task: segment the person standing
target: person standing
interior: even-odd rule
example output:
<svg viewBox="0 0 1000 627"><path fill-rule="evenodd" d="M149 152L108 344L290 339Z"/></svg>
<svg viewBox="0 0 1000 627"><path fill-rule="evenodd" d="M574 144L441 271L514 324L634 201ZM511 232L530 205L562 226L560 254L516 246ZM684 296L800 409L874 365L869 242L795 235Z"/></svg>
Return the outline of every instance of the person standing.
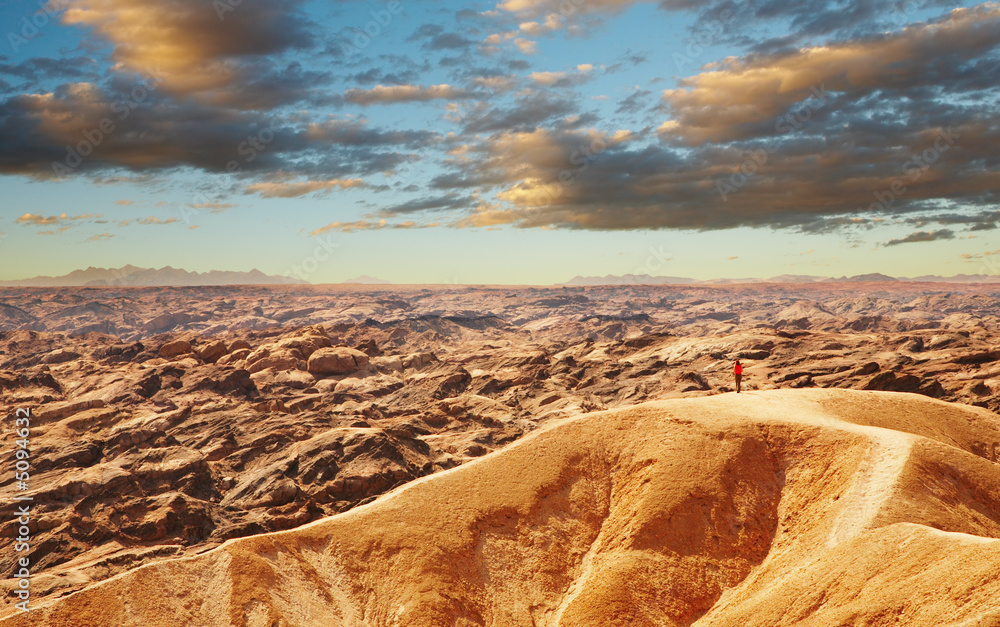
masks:
<svg viewBox="0 0 1000 627"><path fill-rule="evenodd" d="M736 360L734 368L735 381L736 389L736 393L740 393L741 389L742 373L742 366L740 360Z"/></svg>

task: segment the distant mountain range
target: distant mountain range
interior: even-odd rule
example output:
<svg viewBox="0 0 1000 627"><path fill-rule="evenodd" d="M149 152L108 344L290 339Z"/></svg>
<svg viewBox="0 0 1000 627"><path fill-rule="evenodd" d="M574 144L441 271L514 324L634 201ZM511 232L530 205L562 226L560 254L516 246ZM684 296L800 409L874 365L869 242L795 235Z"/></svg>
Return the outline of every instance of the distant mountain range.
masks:
<svg viewBox="0 0 1000 627"><path fill-rule="evenodd" d="M358 277L344 281L342 282L345 284L354 284L377 285L388 285L393 284L389 281L367 275L363 275Z"/></svg>
<svg viewBox="0 0 1000 627"><path fill-rule="evenodd" d="M306 284L307 282L283 276L269 276L254 268L250 272L212 271L201 273L188 271L167 266L159 269L141 268L129 264L121 268L99 268L91 267L84 270L77 270L65 275L56 277L40 276L29 279L9 281L0 281L0 286L35 287L110 286L200 286L247 285Z"/></svg>
<svg viewBox="0 0 1000 627"><path fill-rule="evenodd" d="M684 285L701 284L708 285L762 283L810 283L833 282L891 282L896 281L911 282L960 283L1000 283L1000 275L971 275L961 274L950 277L927 275L909 278L905 277L893 277L879 273L851 276L843 276L838 278L807 275L781 275L765 279L753 278L700 280L684 277L638 275L630 274L621 276L609 275L602 277L588 277L578 276L565 283L559 285L575 286L596 285L662 285L669 284Z"/></svg>
<svg viewBox="0 0 1000 627"><path fill-rule="evenodd" d="M88 268L57 277L41 276L22 280L0 281L0 286L15 287L128 286L210 286L233 285L288 285L309 283L291 277L267 275L256 269L245 272L224 271L192 272L168 266L156 269L127 265L121 268ZM765 279L755 278L729 278L702 280L685 277L638 275L633 274L598 277L579 276L558 285L575 286L601 285L712 285L767 283L876 282L904 281L910 282L959 283L1000 283L1000 275L958 275L950 277L931 275L898 278L876 273L849 277L843 276L838 278L818 276L785 274ZM390 285L392 282L366 275L343 281L343 284Z"/></svg>

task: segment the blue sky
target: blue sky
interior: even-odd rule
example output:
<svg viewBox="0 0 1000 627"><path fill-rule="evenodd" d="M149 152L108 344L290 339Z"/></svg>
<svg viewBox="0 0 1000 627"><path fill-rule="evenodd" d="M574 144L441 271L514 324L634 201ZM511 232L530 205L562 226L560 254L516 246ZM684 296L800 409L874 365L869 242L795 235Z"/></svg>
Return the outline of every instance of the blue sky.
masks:
<svg viewBox="0 0 1000 627"><path fill-rule="evenodd" d="M1000 273L992 259L998 243L998 113L1000 5L929 2L645 2L634 0L439 2L204 0L15 0L0 7L5 33L0 49L0 280L127 264L294 274L313 282L339 282L365 273L399 283L555 283L581 275L642 273L700 278L816 275Z"/></svg>

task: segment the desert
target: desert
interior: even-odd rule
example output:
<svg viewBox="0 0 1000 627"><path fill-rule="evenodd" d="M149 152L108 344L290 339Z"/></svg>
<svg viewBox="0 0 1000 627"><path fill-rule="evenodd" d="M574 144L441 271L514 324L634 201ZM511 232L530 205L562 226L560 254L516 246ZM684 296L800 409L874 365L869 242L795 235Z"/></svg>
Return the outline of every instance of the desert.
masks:
<svg viewBox="0 0 1000 627"><path fill-rule="evenodd" d="M1000 627L1000 0L953 0L7 0L0 7L0 340L0 627Z"/></svg>
<svg viewBox="0 0 1000 627"><path fill-rule="evenodd" d="M1000 420L997 288L989 285L865 282L824 284L543 286L283 286L3 288L0 382L5 415L31 407L33 573L31 614L20 618L8 593L4 624L267 625L613 625L860 624L971 625L997 622ZM0 535L4 569L15 571L16 521L7 520ZM733 394L732 362L745 364L743 394ZM938 590L957 568L961 586ZM0 486L15 493L12 474Z"/></svg>

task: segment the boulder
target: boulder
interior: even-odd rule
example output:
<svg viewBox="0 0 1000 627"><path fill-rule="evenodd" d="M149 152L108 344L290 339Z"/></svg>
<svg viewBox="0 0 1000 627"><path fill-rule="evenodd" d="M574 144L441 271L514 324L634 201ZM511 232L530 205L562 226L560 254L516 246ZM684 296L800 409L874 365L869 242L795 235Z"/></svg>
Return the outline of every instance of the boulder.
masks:
<svg viewBox="0 0 1000 627"><path fill-rule="evenodd" d="M221 357L216 363L220 365L228 365L246 359L251 354L251 350L246 348L241 348Z"/></svg>
<svg viewBox="0 0 1000 627"><path fill-rule="evenodd" d="M304 358L308 358L312 353L321 348L330 347L331 343L327 337L316 335L307 335L305 336L284 338L275 343L275 348L296 349L302 354Z"/></svg>
<svg viewBox="0 0 1000 627"><path fill-rule="evenodd" d="M44 364L58 364L78 359L81 355L79 353L65 349L57 349L45 355L41 361Z"/></svg>
<svg viewBox="0 0 1000 627"><path fill-rule="evenodd" d="M299 363L303 361L297 351L283 350L279 350L261 355L256 355L252 354L247 357L247 369L250 373L254 373L269 369L277 371L291 370L299 367Z"/></svg>
<svg viewBox="0 0 1000 627"><path fill-rule="evenodd" d="M192 352L192 348L189 342L182 340L177 340L179 341L170 342L162 346L159 351L159 356L163 358L167 359Z"/></svg>
<svg viewBox="0 0 1000 627"><path fill-rule="evenodd" d="M381 372L401 372L403 369L403 363L400 356L392 355L394 356L383 356L372 358L370 361L375 368Z"/></svg>
<svg viewBox="0 0 1000 627"><path fill-rule="evenodd" d="M177 313L173 314L163 314L148 321L142 326L143 330L150 333L155 333L165 331L179 325L186 324L192 321L193 317L189 314L183 313Z"/></svg>
<svg viewBox="0 0 1000 627"><path fill-rule="evenodd" d="M231 343L228 348L228 352L231 353L244 349L248 350L252 350L252 346L246 341L241 339L240 340L236 340Z"/></svg>
<svg viewBox="0 0 1000 627"><path fill-rule="evenodd" d="M402 362L403 367L409 369L418 369L437 360L436 356L433 353L425 352L415 353L403 357Z"/></svg>
<svg viewBox="0 0 1000 627"><path fill-rule="evenodd" d="M312 354L308 361L308 370L314 374L329 375L346 374L369 368L369 356L361 351L346 347L320 348Z"/></svg>
<svg viewBox="0 0 1000 627"><path fill-rule="evenodd" d="M227 347L226 343L220 340L216 340L206 345L197 351L198 356L207 363L214 363L227 353Z"/></svg>

